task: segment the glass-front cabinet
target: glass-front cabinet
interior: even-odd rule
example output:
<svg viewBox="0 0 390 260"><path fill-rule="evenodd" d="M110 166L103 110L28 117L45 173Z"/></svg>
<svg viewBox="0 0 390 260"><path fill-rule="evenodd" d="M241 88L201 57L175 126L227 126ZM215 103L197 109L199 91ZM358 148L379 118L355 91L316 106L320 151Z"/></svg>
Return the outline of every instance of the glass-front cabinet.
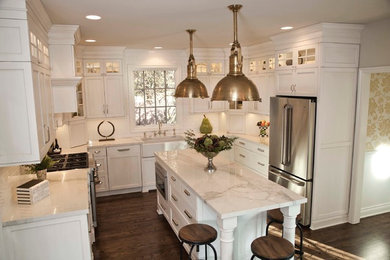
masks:
<svg viewBox="0 0 390 260"><path fill-rule="evenodd" d="M270 72L274 70L275 68L275 57L273 56L269 56L265 57L257 58L250 59L249 64L249 74L255 74L259 73Z"/></svg>
<svg viewBox="0 0 390 260"><path fill-rule="evenodd" d="M277 58L277 69L283 69L303 67L315 67L317 63L318 57L318 50L317 45L306 45L308 46L303 46L292 49L278 51L276 56Z"/></svg>
<svg viewBox="0 0 390 260"><path fill-rule="evenodd" d="M120 74L122 73L121 66L121 61L119 60L104 60L100 61L92 60L86 60L88 61L84 61L84 72L86 76L90 76L109 75L115 75Z"/></svg>
<svg viewBox="0 0 390 260"><path fill-rule="evenodd" d="M197 75L220 75L224 74L224 64L223 60L220 61L218 60L214 61L202 61L197 63Z"/></svg>

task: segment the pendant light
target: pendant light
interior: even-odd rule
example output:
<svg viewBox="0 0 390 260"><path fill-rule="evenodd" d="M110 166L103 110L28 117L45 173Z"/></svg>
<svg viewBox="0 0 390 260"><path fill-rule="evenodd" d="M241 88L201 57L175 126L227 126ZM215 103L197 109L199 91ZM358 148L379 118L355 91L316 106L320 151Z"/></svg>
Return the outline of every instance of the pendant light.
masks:
<svg viewBox="0 0 390 260"><path fill-rule="evenodd" d="M242 5L229 5L228 8L233 11L234 39L233 43L231 47L231 53L229 59L229 72L224 78L219 81L213 91L211 100L214 101L220 100L235 101L261 101L257 88L254 83L250 80L242 73L243 59L240 43L238 42L237 31L237 12L241 9Z"/></svg>
<svg viewBox="0 0 390 260"><path fill-rule="evenodd" d="M195 59L193 53L193 44L192 35L197 30L189 29L185 30L190 34L190 55L188 60L187 71L187 75L186 79L181 82L177 87L175 93L175 98L208 98L207 89L203 83L197 79L196 74L196 66Z"/></svg>

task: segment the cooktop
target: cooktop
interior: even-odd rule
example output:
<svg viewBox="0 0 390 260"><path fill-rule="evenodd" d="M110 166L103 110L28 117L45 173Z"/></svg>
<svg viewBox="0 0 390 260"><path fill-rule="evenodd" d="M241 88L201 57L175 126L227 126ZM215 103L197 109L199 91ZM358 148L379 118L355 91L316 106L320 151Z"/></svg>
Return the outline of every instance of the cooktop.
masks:
<svg viewBox="0 0 390 260"><path fill-rule="evenodd" d="M88 153L76 153L72 154L54 154L49 156L56 162L53 167L47 169L48 172L59 171L67 170L84 168L88 168L89 166L88 157Z"/></svg>

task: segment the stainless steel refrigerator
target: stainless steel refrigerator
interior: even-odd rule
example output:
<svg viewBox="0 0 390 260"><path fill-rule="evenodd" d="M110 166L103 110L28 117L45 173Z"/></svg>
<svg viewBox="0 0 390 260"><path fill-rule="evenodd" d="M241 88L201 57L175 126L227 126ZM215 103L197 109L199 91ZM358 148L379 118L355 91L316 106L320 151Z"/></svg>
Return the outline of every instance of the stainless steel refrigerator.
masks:
<svg viewBox="0 0 390 260"><path fill-rule="evenodd" d="M270 129L269 156L269 171L268 175L269 179L299 194L304 196L308 199L307 203L301 206L302 224L308 226L311 222L311 210L313 178L314 147L316 108L316 98L281 97L271 97L270 108L270 119L271 125Z"/></svg>

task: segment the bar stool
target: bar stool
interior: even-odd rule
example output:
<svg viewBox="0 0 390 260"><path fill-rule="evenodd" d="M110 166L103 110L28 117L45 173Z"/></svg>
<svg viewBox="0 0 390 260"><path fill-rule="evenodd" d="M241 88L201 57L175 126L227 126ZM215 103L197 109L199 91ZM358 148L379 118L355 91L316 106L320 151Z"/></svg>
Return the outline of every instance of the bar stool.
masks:
<svg viewBox="0 0 390 260"><path fill-rule="evenodd" d="M254 240L251 244L251 250L253 254L250 260L252 260L256 257L265 260L280 260L289 259L294 256L294 247L289 241L285 239L280 237L270 236L263 236L265 237L260 237Z"/></svg>
<svg viewBox="0 0 390 260"><path fill-rule="evenodd" d="M179 237L181 241L180 246L180 259L182 259L182 249L184 242L192 246L189 253L189 259L191 259L192 249L193 251L194 245L198 247L205 244L205 259L207 259L207 246L209 246L213 249L215 259L217 259L217 253L215 249L211 243L216 240L217 236L217 231L212 227L206 224L201 224L197 223L195 224L191 224L187 225L180 229L179 233Z"/></svg>
<svg viewBox="0 0 390 260"><path fill-rule="evenodd" d="M270 221L268 223L266 227L266 235L268 235L268 230L270 225L273 223L283 224L284 220L284 217L280 209L275 209L267 211L267 217L268 217ZM298 214L296 220L296 224L299 230L300 242L298 249L294 251L298 254L301 256L303 255L303 232L302 225L300 222L302 219L301 214Z"/></svg>

